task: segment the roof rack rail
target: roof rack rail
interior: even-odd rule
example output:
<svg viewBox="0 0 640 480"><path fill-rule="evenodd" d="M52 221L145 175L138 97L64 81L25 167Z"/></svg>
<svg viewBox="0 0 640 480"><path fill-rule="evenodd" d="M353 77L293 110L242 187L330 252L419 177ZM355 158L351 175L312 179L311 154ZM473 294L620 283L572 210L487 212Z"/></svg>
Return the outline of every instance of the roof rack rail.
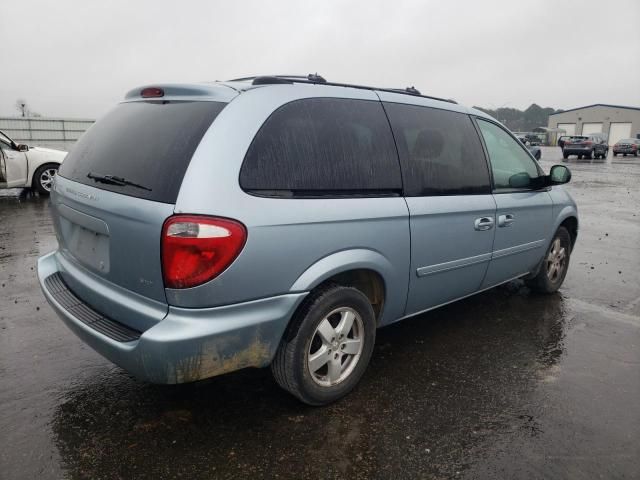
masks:
<svg viewBox="0 0 640 480"><path fill-rule="evenodd" d="M407 87L403 89L398 89L392 88L386 90L393 91L399 93L407 93L412 95L421 96L421 92L418 90L413 86L409 87Z"/></svg>
<svg viewBox="0 0 640 480"><path fill-rule="evenodd" d="M259 76L252 79L252 85L256 85L279 84L293 84L294 82L288 78L284 78L273 76Z"/></svg>
<svg viewBox="0 0 640 480"><path fill-rule="evenodd" d="M273 75L246 77L229 80L230 82L237 81L250 81L254 85L283 84L303 83L310 84L321 84L331 86L346 87L351 88L382 91L394 93L413 95L440 101L457 104L455 100L420 94L422 93L413 86L402 89L396 88L383 88L352 84L334 82L330 82L317 73L305 75Z"/></svg>

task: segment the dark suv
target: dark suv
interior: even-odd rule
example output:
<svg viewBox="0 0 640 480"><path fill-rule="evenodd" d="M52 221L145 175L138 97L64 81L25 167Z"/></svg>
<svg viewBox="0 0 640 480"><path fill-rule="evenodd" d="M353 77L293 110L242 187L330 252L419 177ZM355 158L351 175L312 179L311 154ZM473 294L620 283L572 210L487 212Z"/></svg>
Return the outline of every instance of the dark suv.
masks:
<svg viewBox="0 0 640 480"><path fill-rule="evenodd" d="M565 140L563 148L563 158L567 160L570 155L576 155L578 159L587 158L606 158L609 148L606 138L603 135L594 134L586 136L573 136Z"/></svg>

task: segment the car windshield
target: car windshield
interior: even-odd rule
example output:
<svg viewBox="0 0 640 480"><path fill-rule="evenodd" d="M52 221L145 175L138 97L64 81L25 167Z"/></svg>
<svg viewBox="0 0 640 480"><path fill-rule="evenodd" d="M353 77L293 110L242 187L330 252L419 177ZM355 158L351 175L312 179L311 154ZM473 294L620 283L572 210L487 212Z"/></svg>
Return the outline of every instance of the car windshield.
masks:
<svg viewBox="0 0 640 480"><path fill-rule="evenodd" d="M12 145L13 143L13 142L7 135L0 131L0 140L8 144Z"/></svg>

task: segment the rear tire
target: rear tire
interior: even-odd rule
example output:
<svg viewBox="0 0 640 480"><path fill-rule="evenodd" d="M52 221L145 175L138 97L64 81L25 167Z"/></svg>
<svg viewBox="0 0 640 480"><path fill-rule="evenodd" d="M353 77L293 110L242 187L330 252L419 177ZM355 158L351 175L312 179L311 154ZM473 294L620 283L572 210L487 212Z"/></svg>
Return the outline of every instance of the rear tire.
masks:
<svg viewBox="0 0 640 480"><path fill-rule="evenodd" d="M539 270L536 276L526 281L527 286L538 293L548 294L555 293L561 286L568 270L571 251L571 239L568 230L564 227L559 227L546 253Z"/></svg>
<svg viewBox="0 0 640 480"><path fill-rule="evenodd" d="M568 154L563 152L563 159L567 160L569 156Z"/></svg>
<svg viewBox="0 0 640 480"><path fill-rule="evenodd" d="M57 173L59 166L58 164L46 164L41 166L35 171L32 182L32 188L41 195L49 195L53 184L53 179Z"/></svg>
<svg viewBox="0 0 640 480"><path fill-rule="evenodd" d="M274 378L279 385L306 404L314 406L326 405L336 401L348 394L359 382L366 369L372 354L375 341L376 327L375 315L369 299L357 289L338 285L329 285L309 294L294 315L277 351L271 367Z"/></svg>

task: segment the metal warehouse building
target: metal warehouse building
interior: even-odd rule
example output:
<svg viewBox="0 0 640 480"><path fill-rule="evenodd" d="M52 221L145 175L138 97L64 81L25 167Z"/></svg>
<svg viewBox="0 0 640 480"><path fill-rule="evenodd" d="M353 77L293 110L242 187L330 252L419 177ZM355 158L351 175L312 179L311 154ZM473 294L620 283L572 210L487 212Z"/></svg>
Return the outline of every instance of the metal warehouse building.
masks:
<svg viewBox="0 0 640 480"><path fill-rule="evenodd" d="M566 135L586 135L594 133L604 133L608 135L608 143L612 145L622 138L640 138L640 108L635 107L600 104L596 104L572 109L549 115L548 128L556 128L564 130Z"/></svg>

